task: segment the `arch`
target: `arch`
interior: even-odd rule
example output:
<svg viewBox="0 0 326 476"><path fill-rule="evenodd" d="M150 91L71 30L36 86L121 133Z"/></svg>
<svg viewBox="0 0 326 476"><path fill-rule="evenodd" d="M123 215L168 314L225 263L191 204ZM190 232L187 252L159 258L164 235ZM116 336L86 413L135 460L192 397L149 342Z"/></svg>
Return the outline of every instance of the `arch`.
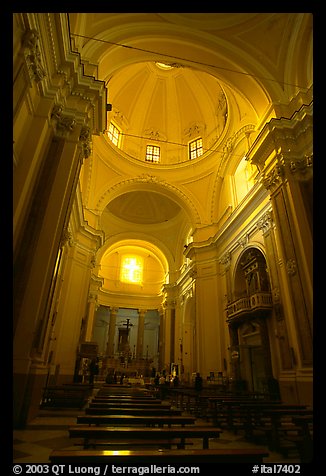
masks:
<svg viewBox="0 0 326 476"><path fill-rule="evenodd" d="M173 258L170 252L163 243L158 242L158 240L153 240L153 236L149 238L145 233L142 240L139 233L131 233L129 232L109 237L104 244L100 249L97 254L97 262L100 263L103 257L108 253L119 247L127 245L132 247L133 246L141 247L148 250L155 255L160 262L167 275L173 263Z"/></svg>
<svg viewBox="0 0 326 476"><path fill-rule="evenodd" d="M173 185L165 181L154 175L146 174L139 175L140 176L123 180L117 183L104 191L98 200L95 208L99 211L100 215L111 200L127 192L143 190L147 191L151 191L156 193L160 193L179 205L188 217L191 223L192 227L202 221L196 207L189 196Z"/></svg>
<svg viewBox="0 0 326 476"><path fill-rule="evenodd" d="M255 244L250 246L246 247L239 256L235 265L232 283L234 298L236 299L249 294L253 291L254 283L249 283L246 279L245 275L242 270L242 266L250 259L249 253L254 253L253 260L256 256L257 260L264 259L265 270L259 270L261 274L260 277L260 282L256 284L259 286L259 290L266 291L270 289L270 284L267 272L267 263L266 256L261 247Z"/></svg>

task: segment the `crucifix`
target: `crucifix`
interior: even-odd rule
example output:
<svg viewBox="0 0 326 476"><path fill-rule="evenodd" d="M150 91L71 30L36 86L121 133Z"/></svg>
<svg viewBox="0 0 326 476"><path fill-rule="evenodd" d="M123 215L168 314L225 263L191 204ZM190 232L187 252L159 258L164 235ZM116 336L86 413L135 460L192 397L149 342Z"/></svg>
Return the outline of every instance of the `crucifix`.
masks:
<svg viewBox="0 0 326 476"><path fill-rule="evenodd" d="M127 365L128 362L130 350L129 341L129 330L134 325L130 323L130 318L127 318L125 323L121 323L122 326L125 326L125 328L119 328L119 351L121 352L123 360Z"/></svg>
<svg viewBox="0 0 326 476"><path fill-rule="evenodd" d="M131 327L134 325L130 323L130 318L126 318L126 320L127 322L121 325L126 326L127 332L128 335L129 333L129 327Z"/></svg>

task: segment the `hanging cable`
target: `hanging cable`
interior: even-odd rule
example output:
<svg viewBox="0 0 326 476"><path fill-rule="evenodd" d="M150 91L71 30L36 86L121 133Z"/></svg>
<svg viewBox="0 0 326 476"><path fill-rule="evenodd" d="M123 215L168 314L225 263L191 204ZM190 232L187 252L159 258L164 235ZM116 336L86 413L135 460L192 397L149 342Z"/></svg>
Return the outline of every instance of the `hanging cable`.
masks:
<svg viewBox="0 0 326 476"><path fill-rule="evenodd" d="M263 76L259 76L249 73L211 64L193 60L159 52L154 51L145 49L123 44L101 39L75 33L71 33L70 36L83 38L89 40L96 41L132 50L139 51L156 55L176 60L184 61L190 63L194 64L213 68L230 72L243 75L252 77L255 79L261 79L278 83L284 86L286 85L296 87L303 90L308 90L309 88L296 84L280 81L276 79L271 78L267 78Z"/></svg>

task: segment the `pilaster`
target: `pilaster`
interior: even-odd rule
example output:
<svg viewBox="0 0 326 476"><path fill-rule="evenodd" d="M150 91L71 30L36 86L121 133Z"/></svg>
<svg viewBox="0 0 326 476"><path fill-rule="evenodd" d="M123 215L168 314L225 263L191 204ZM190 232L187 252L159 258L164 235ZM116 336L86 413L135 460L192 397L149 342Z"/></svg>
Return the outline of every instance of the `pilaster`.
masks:
<svg viewBox="0 0 326 476"><path fill-rule="evenodd" d="M272 344L276 342L278 347L274 349L280 359L273 359L276 372L277 375L280 370L287 370L291 369L293 365L287 325L284 318L284 312L282 300L282 288L280 280L279 260L275 236L275 225L273 219L273 212L269 209L257 222L257 228L262 231L265 246L267 263L268 265L270 282L273 302L272 329L270 329L271 335L275 336L276 340L273 339Z"/></svg>
<svg viewBox="0 0 326 476"><path fill-rule="evenodd" d="M195 277L196 320L195 328L196 338L198 371L204 376L208 376L211 371L222 371L224 362L223 360L224 352L224 337L219 330L221 316L218 315L219 304L218 287L218 266L217 249L213 243L197 243L193 242L188 246L187 253L187 257L193 261L196 272Z"/></svg>

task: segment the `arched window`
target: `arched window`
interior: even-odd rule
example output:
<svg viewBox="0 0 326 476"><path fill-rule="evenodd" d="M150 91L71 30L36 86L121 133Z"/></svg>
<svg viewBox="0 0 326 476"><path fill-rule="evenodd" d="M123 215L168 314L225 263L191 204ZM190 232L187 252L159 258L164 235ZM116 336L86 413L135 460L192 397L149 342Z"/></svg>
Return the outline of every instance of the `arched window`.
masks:
<svg viewBox="0 0 326 476"><path fill-rule="evenodd" d="M138 256L124 255L122 258L121 265L120 280L123 282L138 284L142 284L143 272L143 259Z"/></svg>

